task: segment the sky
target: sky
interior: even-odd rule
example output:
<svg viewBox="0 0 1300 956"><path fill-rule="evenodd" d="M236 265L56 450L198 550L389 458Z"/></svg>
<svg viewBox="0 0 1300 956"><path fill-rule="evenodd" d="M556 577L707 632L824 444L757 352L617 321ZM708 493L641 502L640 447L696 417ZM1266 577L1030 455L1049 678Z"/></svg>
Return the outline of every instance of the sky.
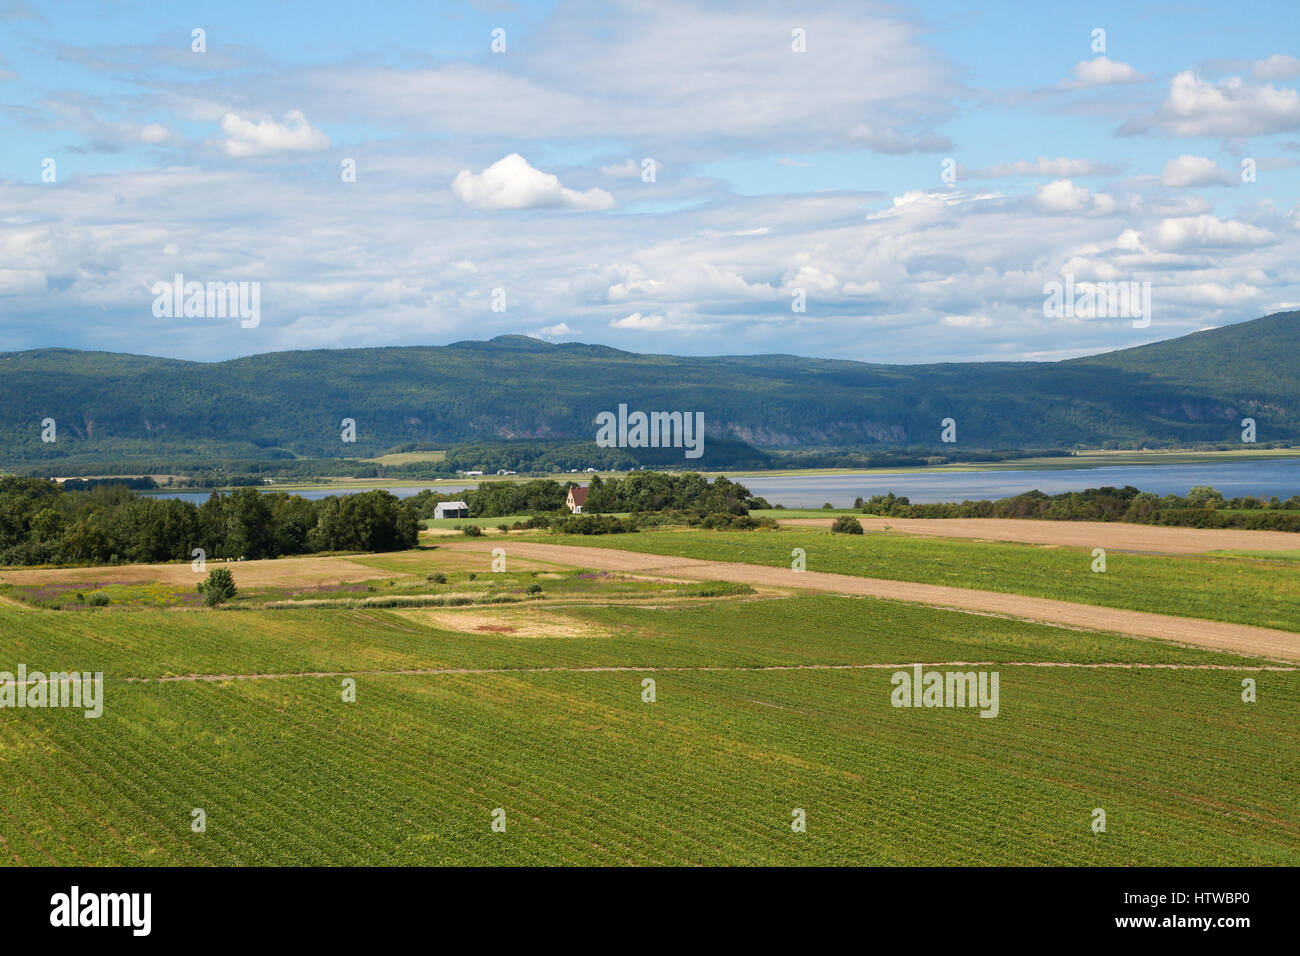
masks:
<svg viewBox="0 0 1300 956"><path fill-rule="evenodd" d="M808 2L336 2L0 2L0 352L60 346L213 361L283 349L435 345L506 334L603 344L630 351L695 355L781 353L890 363L1058 359L1129 347L1300 307L1300 15L1292 1L1242 5ZM257 292L257 321L160 307L161 288L181 275L184 283L246 283ZM1115 282L1145 293L1150 312L1050 308L1052 282L1080 291Z"/></svg>

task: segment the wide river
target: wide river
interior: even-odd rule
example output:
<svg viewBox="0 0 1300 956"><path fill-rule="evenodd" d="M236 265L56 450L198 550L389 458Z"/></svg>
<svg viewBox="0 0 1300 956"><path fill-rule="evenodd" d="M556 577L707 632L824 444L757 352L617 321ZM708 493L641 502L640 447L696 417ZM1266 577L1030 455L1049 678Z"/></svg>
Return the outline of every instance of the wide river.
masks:
<svg viewBox="0 0 1300 956"><path fill-rule="evenodd" d="M1096 487L1129 485L1158 494L1184 494L1195 485L1212 485L1228 498L1249 495L1286 498L1300 493L1300 457L1280 459L1189 464L1113 466L1065 470L1003 470L886 474L869 472L835 475L745 477L737 479L757 495L790 508L817 507L828 501L836 508L850 507L855 498L892 492L918 503L1002 498L1035 489L1050 494ZM347 489L332 488L294 492L310 500L351 492ZM202 503L210 492L162 492L161 496ZM388 485L384 488L401 498L411 496L428 485ZM439 491L458 491L470 488L473 484L437 485ZM278 490L271 486L261 490Z"/></svg>

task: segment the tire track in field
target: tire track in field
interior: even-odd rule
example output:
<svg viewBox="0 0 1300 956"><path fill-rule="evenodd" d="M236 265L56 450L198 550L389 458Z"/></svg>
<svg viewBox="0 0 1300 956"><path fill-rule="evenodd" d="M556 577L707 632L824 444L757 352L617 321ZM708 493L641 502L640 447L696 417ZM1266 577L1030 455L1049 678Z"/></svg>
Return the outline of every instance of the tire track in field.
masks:
<svg viewBox="0 0 1300 956"><path fill-rule="evenodd" d="M952 661L922 662L914 661L902 663L782 664L774 665L630 665L550 666L492 668L426 668L237 674L197 674L148 677L107 678L128 683L172 683L245 681L302 678L331 678L381 676L508 675L562 673L751 673L795 671L906 670L919 666L924 668L965 667L1008 668L1016 667L1138 670L1180 670L1254 672L1300 672L1300 666L1109 662L1103 663L1036 661ZM24 685L39 683L27 680Z"/></svg>
<svg viewBox="0 0 1300 956"><path fill-rule="evenodd" d="M796 572L786 568L736 562L723 562L573 545L519 542L508 545L508 552L525 558L600 570L645 572L695 580L716 580L876 598L928 605L956 611L991 614L1059 626L1169 641L1185 645L1291 662L1300 662L1300 634L1268 628L1137 611L1007 593L813 571ZM441 546L456 550L485 552L501 545L496 542L465 542Z"/></svg>

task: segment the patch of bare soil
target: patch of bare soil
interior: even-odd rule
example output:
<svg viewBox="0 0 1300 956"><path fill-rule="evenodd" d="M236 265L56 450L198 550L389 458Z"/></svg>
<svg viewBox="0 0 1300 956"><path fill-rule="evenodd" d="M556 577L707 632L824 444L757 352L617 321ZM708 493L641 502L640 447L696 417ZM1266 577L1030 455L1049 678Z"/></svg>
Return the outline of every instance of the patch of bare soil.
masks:
<svg viewBox="0 0 1300 956"><path fill-rule="evenodd" d="M582 619L544 608L521 609L504 607L489 609L403 609L392 612L415 622L451 632L470 634L496 634L528 638L580 637L605 637L613 633L610 629Z"/></svg>
<svg viewBox="0 0 1300 956"><path fill-rule="evenodd" d="M1300 534L1277 531L1181 528L1118 523L985 518L924 519L914 518L862 518L858 519L866 531L892 531L910 535L977 539L1112 550L1191 554L1219 550L1281 551L1300 548ZM782 526L830 527L833 518L797 518L778 521Z"/></svg>
<svg viewBox="0 0 1300 956"><path fill-rule="evenodd" d="M304 586L349 583L386 577L403 577L402 573L376 569L341 557L301 557L239 562L207 562L207 571L217 567L227 567L232 573L240 587L274 586ZM0 581L27 586L55 583L80 583L93 584L155 582L174 585L192 585L204 576L193 571L190 563L144 564L57 569L20 569L0 571Z"/></svg>

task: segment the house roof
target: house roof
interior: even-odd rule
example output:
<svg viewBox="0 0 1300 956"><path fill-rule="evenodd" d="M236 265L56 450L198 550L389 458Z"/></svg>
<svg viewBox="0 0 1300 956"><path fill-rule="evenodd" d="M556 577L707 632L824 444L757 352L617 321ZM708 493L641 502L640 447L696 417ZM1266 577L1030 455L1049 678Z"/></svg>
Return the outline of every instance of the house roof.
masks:
<svg viewBox="0 0 1300 956"><path fill-rule="evenodd" d="M468 504L463 501L451 501L439 503L436 507L447 508L468 509Z"/></svg>
<svg viewBox="0 0 1300 956"><path fill-rule="evenodd" d="M580 506L584 505L587 497L588 489L585 487L575 486L570 489L570 494L575 504Z"/></svg>

